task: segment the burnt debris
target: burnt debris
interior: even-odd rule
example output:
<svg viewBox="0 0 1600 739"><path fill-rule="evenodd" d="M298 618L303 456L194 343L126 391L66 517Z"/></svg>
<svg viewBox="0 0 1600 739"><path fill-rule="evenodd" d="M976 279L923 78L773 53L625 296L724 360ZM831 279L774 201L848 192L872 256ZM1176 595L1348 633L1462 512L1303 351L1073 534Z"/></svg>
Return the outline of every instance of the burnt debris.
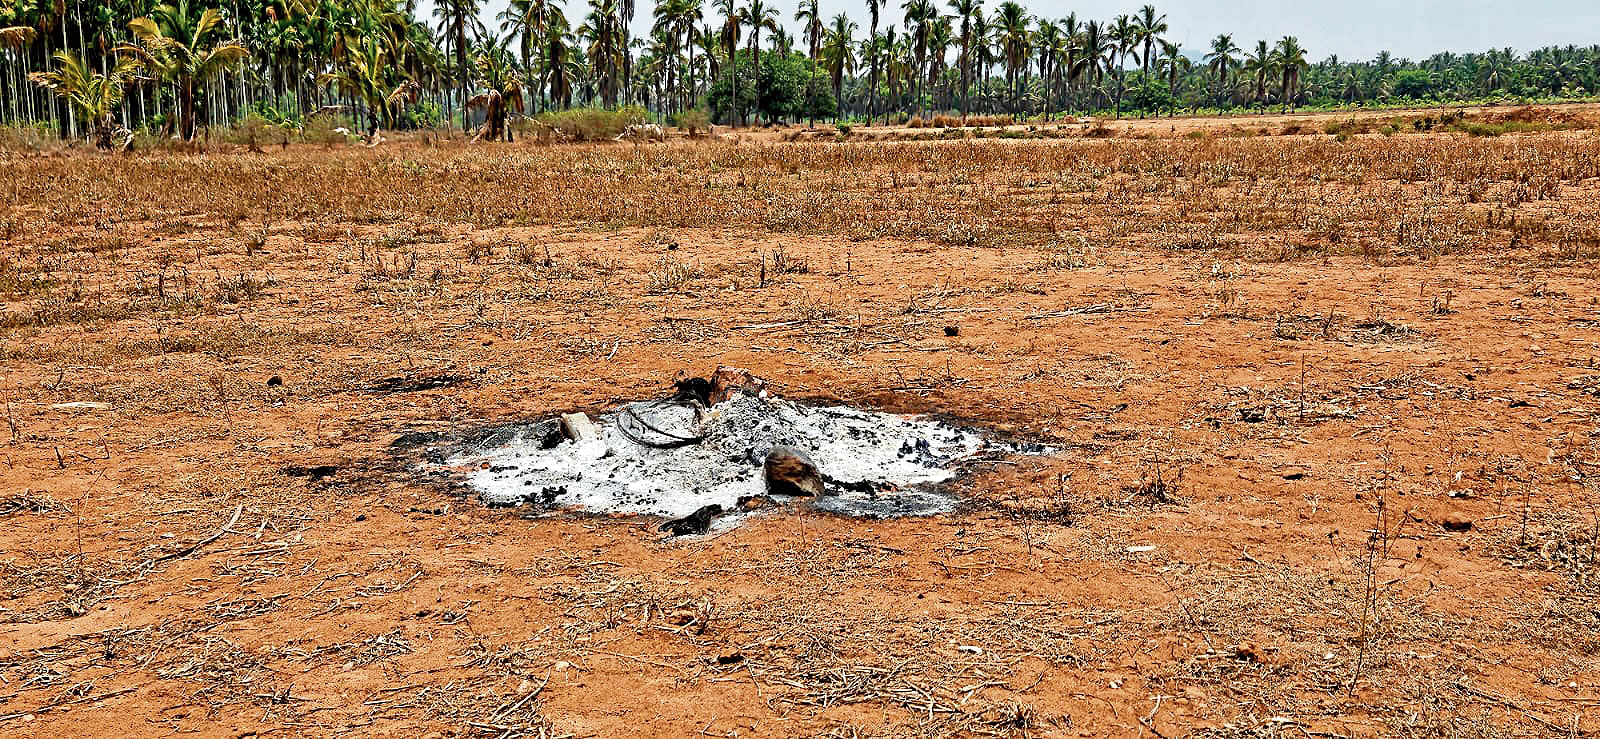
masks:
<svg viewBox="0 0 1600 739"><path fill-rule="evenodd" d="M940 487L960 474L968 460L989 453L1029 453L1018 445L989 441L976 431L938 421L843 406L817 406L772 396L765 382L743 369L721 367L707 377L678 376L661 399L629 403L599 414L570 413L532 423L497 426L436 442L429 432L409 434L396 441L396 447L418 447L426 468L457 478L488 507L529 509L526 518L563 512L660 516L662 530L677 536L701 534L805 500L807 508L838 515L876 517L932 515L955 509L955 497Z"/></svg>
<svg viewBox="0 0 1600 739"><path fill-rule="evenodd" d="M710 528L712 520L723 513L723 506L716 504L711 504L702 507L689 516L665 522L659 526L659 530L669 533L674 536L698 535L706 533Z"/></svg>

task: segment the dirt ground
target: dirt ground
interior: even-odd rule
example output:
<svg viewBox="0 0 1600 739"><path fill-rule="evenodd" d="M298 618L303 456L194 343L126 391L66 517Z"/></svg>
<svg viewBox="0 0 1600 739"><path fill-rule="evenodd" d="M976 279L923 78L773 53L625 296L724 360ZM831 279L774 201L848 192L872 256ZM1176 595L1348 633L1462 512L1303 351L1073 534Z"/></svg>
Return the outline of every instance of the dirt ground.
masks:
<svg viewBox="0 0 1600 739"><path fill-rule="evenodd" d="M398 146L179 156L0 156L0 391L7 418L0 468L0 732L8 736L1057 736L1583 736L1599 733L1600 347L1600 135L1588 128L1476 139L1457 133L1196 139L1150 122L1151 138L915 143L712 143L657 146ZM958 483L963 509L930 519L862 520L797 510L703 539L664 539L651 521L485 509L449 480L420 474L402 437L418 432L456 433L663 394L678 371L705 373L720 364L748 368L786 396L945 416L1060 449L986 465Z"/></svg>

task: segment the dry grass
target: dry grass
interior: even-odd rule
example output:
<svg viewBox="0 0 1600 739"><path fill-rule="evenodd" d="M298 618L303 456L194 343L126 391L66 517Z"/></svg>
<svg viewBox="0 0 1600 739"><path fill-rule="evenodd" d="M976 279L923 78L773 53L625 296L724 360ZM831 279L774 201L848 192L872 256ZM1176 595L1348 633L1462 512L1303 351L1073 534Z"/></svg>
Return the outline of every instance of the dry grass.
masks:
<svg viewBox="0 0 1600 739"><path fill-rule="evenodd" d="M1585 708L1600 670L1600 623L1594 616L1596 443L1593 271L1600 249L1593 208L1600 141L1577 130L1477 138L1438 131L1334 140L1324 135L1091 140L1084 129L1063 141L962 141L304 151L253 155L14 158L0 189L0 360L5 372L0 619L19 627L19 648L0 651L0 732L31 724L111 735L133 716L163 730L425 731L450 726L486 736L608 735L649 728L687 735L1038 736L1062 733L1230 736L1545 736L1594 730ZM479 508L448 481L416 477L392 442L402 434L461 431L662 392L675 371L721 362L752 367L786 394L949 415L1060 450L1047 458L975 460L960 513L928 520L863 521L797 512L695 543L656 541L647 523L578 517L529 521ZM1440 514L1471 511L1470 530L1444 530Z"/></svg>
<svg viewBox="0 0 1600 739"><path fill-rule="evenodd" d="M1589 221L1543 208L1517 213L1600 176L1600 141L1592 137L1549 136L1532 139L1473 142L1455 138L1395 137L1352 147L1317 139L1105 141L1056 145L949 142L931 159L920 147L888 144L563 149L515 149L495 156L441 149L389 152L341 151L296 167L292 189L272 157L220 156L184 161L181 194L164 158L16 160L0 198L29 208L7 214L69 224L170 218L186 211L225 221L320 222L333 212L344 225L400 224L417 209L440 222L464 222L483 227L571 221L664 228L714 227L734 223L781 232L865 237L940 238L948 222L1033 243L1046 243L1068 226L1039 208L1072 209L1094 223L1111 219L1122 234L1185 228L1211 234L1201 248L1248 242L1265 233L1288 234L1312 254L1361 254L1388 259L1424 259L1443 254L1512 245L1570 259L1596 252L1597 238ZM1056 177L1070 172L1098 183L1092 191ZM518 184L524 172L540 172L541 186L531 190Z"/></svg>

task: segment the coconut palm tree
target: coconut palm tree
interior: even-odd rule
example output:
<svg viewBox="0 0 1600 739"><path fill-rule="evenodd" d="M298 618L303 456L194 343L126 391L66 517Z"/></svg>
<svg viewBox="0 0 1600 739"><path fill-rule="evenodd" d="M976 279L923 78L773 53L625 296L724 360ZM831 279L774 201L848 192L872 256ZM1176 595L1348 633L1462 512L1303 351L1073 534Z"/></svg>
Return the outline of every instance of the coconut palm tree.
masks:
<svg viewBox="0 0 1600 739"><path fill-rule="evenodd" d="M994 29L991 20L981 10L974 16L972 33L973 41L973 63L976 69L974 82L981 88L986 87L989 83L991 72L999 58L993 41Z"/></svg>
<svg viewBox="0 0 1600 739"><path fill-rule="evenodd" d="M131 58L122 59L107 74L95 73L75 51L59 49L53 56L57 64L55 70L32 73L29 80L64 99L82 120L93 129L96 148L104 150L112 149L114 114L123 102L127 83L137 72L139 63Z"/></svg>
<svg viewBox="0 0 1600 739"><path fill-rule="evenodd" d="M485 112L485 122L480 137L492 141L502 137L508 142L513 141L513 133L507 124L510 114L524 112L525 108L522 78L515 71L504 48L491 47L478 55L475 61L477 82L482 91L467 100L467 110L482 107Z"/></svg>
<svg viewBox="0 0 1600 739"><path fill-rule="evenodd" d="M1099 97L1099 104L1104 104L1105 100L1103 80L1107 67L1103 62L1113 54L1112 42L1105 32L1105 26L1100 21L1089 21L1085 26L1079 42L1079 55L1078 63L1081 69L1077 74L1081 77L1086 76L1092 80L1095 89L1090 92Z"/></svg>
<svg viewBox="0 0 1600 739"><path fill-rule="evenodd" d="M700 63L691 65L695 74L708 87L717 79L720 73L720 37L715 28L708 24L702 24L695 32L691 46L691 54L697 49L700 53Z"/></svg>
<svg viewBox="0 0 1600 739"><path fill-rule="evenodd" d="M889 89L890 97L895 106L903 110L906 102L905 88L907 82L913 79L914 56L908 37L897 36L895 26L891 25L885 30L884 41L884 56L886 79Z"/></svg>
<svg viewBox="0 0 1600 739"><path fill-rule="evenodd" d="M552 104L564 108L570 108L573 103L574 92L581 74L578 44L570 29L569 23L563 13L558 12L551 14L543 42L544 52L543 66L548 88L548 96Z"/></svg>
<svg viewBox="0 0 1600 739"><path fill-rule="evenodd" d="M916 113L920 116L924 109L924 103L926 80L926 61L929 49L929 42L933 24L938 16L936 8L931 0L905 0L902 6L904 12L909 45L915 60L915 77Z"/></svg>
<svg viewBox="0 0 1600 739"><path fill-rule="evenodd" d="M1120 119L1122 112L1122 102L1125 90L1125 66L1126 58L1133 53L1140 40L1139 26L1129 16L1121 15L1114 19L1110 34L1113 43L1114 57L1110 65L1117 83L1116 96L1116 116Z"/></svg>
<svg viewBox="0 0 1600 739"><path fill-rule="evenodd" d="M626 52L626 37L619 7L616 0L591 0L590 14L584 25L576 31L579 36L588 39L589 45L585 51L604 106L615 107L625 82Z"/></svg>
<svg viewBox="0 0 1600 739"><path fill-rule="evenodd" d="M1228 89L1229 74L1238 66L1238 55L1242 52L1234 42L1232 36L1227 34L1219 34L1211 43L1211 48L1204 58L1207 64L1207 68L1215 75L1219 91Z"/></svg>
<svg viewBox="0 0 1600 739"><path fill-rule="evenodd" d="M1273 61L1281 76L1281 86L1283 106L1286 111L1294 107L1302 74L1308 66L1304 48L1300 45L1296 37L1286 36L1279 41L1273 53Z"/></svg>
<svg viewBox="0 0 1600 739"><path fill-rule="evenodd" d="M877 88L871 80L878 79L880 70L887 70L893 50L892 35L879 33L862 40L858 61L867 63L869 71L868 98L867 103L868 125L872 125L877 107Z"/></svg>
<svg viewBox="0 0 1600 739"><path fill-rule="evenodd" d="M822 53L823 62L830 77L836 100L836 120L842 118L845 106L842 93L844 76L854 68L855 62L853 51L853 36L858 26L842 13L833 18L831 26L827 31Z"/></svg>
<svg viewBox="0 0 1600 739"><path fill-rule="evenodd" d="M471 69L469 65L469 48L472 41L487 35L479 16L480 0L436 0L433 15L440 21L437 30L450 49L453 56L457 82L458 99L464 102L467 96Z"/></svg>
<svg viewBox="0 0 1600 739"><path fill-rule="evenodd" d="M699 39L699 30L703 17L702 0L671 0L670 4L673 9L671 15L674 20L672 26L676 35L680 37L687 54L687 60L682 77L682 97L680 107L686 109L692 107L696 92L696 72L697 68L695 54Z"/></svg>
<svg viewBox="0 0 1600 739"><path fill-rule="evenodd" d="M807 87L808 93L809 123L810 127L815 127L815 75L820 64L821 48L825 33L824 23L820 11L818 0L801 0L793 19L802 24L802 32L807 42L808 56L812 62Z"/></svg>
<svg viewBox="0 0 1600 739"><path fill-rule="evenodd" d="M335 69L320 76L319 83L332 87L363 104L368 117L367 128L371 143L374 147L380 140L379 134L383 125L392 121L396 109L402 105L415 103L420 93L420 85L411 80L404 80L397 85L391 84L393 69L388 56L375 36L354 37L345 47L343 55Z"/></svg>
<svg viewBox="0 0 1600 739"><path fill-rule="evenodd" d="M211 43L222 28L224 17L219 9L209 8L197 13L192 10L188 0L176 0L177 5L165 4L154 8L151 15L130 21L128 27L138 41L138 45L122 45L118 50L132 54L162 79L175 86L179 119L178 134L186 141L193 141L196 130L196 104L197 88L237 65L248 56L248 51L239 43L230 41Z"/></svg>
<svg viewBox="0 0 1600 739"><path fill-rule="evenodd" d="M1028 62L1031 36L1028 13L1019 3L1008 0L998 7L995 19L995 31L1006 70L1008 88L1011 92L1013 117L1017 114L1020 103L1020 81L1023 66Z"/></svg>
<svg viewBox="0 0 1600 739"><path fill-rule="evenodd" d="M535 28L542 25L543 21L535 8L536 0L508 0L507 6L499 15L501 32L507 34L507 38L516 38L523 70L531 70L533 53L538 43L538 32Z"/></svg>
<svg viewBox="0 0 1600 739"><path fill-rule="evenodd" d="M720 31L721 49L729 61L731 68L732 101L729 125L743 125L742 107L739 102L738 50L741 30L744 24L743 17L743 10L737 7L736 0L716 0L717 8L722 12L724 20Z"/></svg>
<svg viewBox="0 0 1600 739"><path fill-rule="evenodd" d="M560 0L510 0L502 16L501 31L515 34L523 70L524 86L532 88L535 104L542 93L542 82L546 74L545 57L546 46L545 41L555 15L561 13Z"/></svg>
<svg viewBox="0 0 1600 739"><path fill-rule="evenodd" d="M958 83L958 75L949 75L947 52L954 44L953 18L936 13L929 32L927 46L927 79L935 88L931 98L940 110L946 110L953 107L952 96L953 86Z"/></svg>
<svg viewBox="0 0 1600 739"><path fill-rule="evenodd" d="M699 9L693 0L662 0L656 4L653 14L652 34L658 39L654 44L659 47L656 51L659 66L658 73L666 75L663 84L669 98L676 96L680 108L687 101L680 88L688 76L678 50L687 45L691 56L693 48L689 36L694 30L694 21L690 14ZM663 108L675 107L663 101Z"/></svg>
<svg viewBox="0 0 1600 739"><path fill-rule="evenodd" d="M1139 42L1143 45L1142 66L1142 71L1145 76L1149 76L1152 63L1152 56L1154 48L1162 39L1162 35L1170 31L1165 15L1158 15L1156 8L1152 5L1144 5L1140 10L1135 19L1137 30L1136 35Z"/></svg>
<svg viewBox="0 0 1600 739"><path fill-rule="evenodd" d="M1490 52L1484 56L1479 68L1480 89L1491 91L1502 90L1505 86L1512 66L1511 61L1508 57L1497 52Z"/></svg>
<svg viewBox="0 0 1600 739"><path fill-rule="evenodd" d="M782 31L778 21L779 11L775 5L770 5L764 0L750 0L743 13L743 21L750 28L749 45L751 53L752 77L758 79L761 73L761 35L763 30L771 31L775 35Z"/></svg>
<svg viewBox="0 0 1600 739"><path fill-rule="evenodd" d="M873 123L876 107L876 97L878 86L879 55L877 54L879 42L879 35L878 31L883 0L867 0L870 19L869 34L868 38L865 42L871 50L862 56L869 60L868 105L867 112L867 122L869 126Z"/></svg>
<svg viewBox="0 0 1600 739"><path fill-rule="evenodd" d="M969 116L972 81L974 30L974 22L982 11L982 0L949 0L949 5L960 23L959 37L960 49L959 61L962 95L962 116L964 121Z"/></svg>
<svg viewBox="0 0 1600 739"><path fill-rule="evenodd" d="M1079 50L1083 29L1078 18L1075 13L1069 13L1060 23L1065 49L1062 65L1068 97L1068 106L1072 105L1074 100L1074 94L1080 75L1078 62Z"/></svg>
<svg viewBox="0 0 1600 739"><path fill-rule="evenodd" d="M1258 41L1258 45L1253 52L1246 54L1243 61L1242 69L1253 77L1255 83L1253 100L1258 104L1265 104L1267 81L1273 74L1275 69L1273 52L1266 41Z"/></svg>
<svg viewBox="0 0 1600 739"><path fill-rule="evenodd" d="M1034 45L1038 56L1041 85L1047 119L1053 112L1053 93L1055 89L1056 73L1067 47L1066 38L1061 29L1055 22L1040 17L1038 27L1034 35Z"/></svg>
<svg viewBox="0 0 1600 739"><path fill-rule="evenodd" d="M1182 55L1180 46L1176 43L1164 39L1160 41L1161 52L1158 61L1158 68L1165 72L1167 79L1169 92L1172 94L1174 111L1180 97L1179 82L1182 77L1187 74L1191 66L1191 62L1186 56Z"/></svg>
<svg viewBox="0 0 1600 739"><path fill-rule="evenodd" d="M777 53L781 56L788 56L794 51L795 45L795 38L779 23L777 28L771 31L769 49Z"/></svg>

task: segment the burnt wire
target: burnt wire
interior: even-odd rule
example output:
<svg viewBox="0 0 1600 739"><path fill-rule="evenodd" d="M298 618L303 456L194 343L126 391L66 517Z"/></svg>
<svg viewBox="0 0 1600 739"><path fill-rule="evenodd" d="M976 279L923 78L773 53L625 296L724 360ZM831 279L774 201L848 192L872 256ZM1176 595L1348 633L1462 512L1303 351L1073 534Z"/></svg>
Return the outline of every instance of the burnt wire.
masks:
<svg viewBox="0 0 1600 739"><path fill-rule="evenodd" d="M662 430L640 417L634 407L630 406L625 408L617 426L618 431L628 439L642 446L666 450L683 448L703 442L708 437L701 435L683 436ZM645 430L666 438L670 441L658 441L645 438L645 433L629 429L627 424L622 422L622 418L630 418ZM667 400L669 401L657 401L652 405L678 405L699 408L699 404L692 401Z"/></svg>

